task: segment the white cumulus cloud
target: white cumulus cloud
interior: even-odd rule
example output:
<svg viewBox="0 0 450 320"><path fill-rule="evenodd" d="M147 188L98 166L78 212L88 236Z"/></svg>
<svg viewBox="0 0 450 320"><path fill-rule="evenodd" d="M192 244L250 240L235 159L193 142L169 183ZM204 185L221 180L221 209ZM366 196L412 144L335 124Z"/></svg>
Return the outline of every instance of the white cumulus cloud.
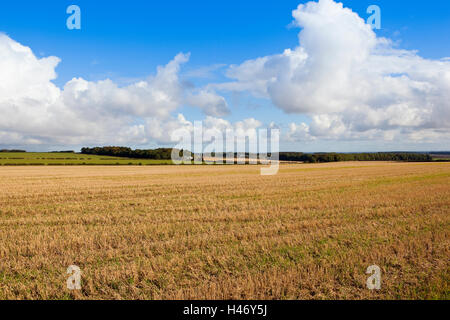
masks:
<svg viewBox="0 0 450 320"><path fill-rule="evenodd" d="M294 24L301 28L299 35L299 46L294 49L286 49L283 53L257 58L229 68L227 74L234 81L211 86L224 90L239 91L250 91L255 97L267 97L278 107L288 113L305 114L311 116L311 123L291 126L288 136L290 140L296 137L307 139L314 137L337 139L392 137L394 132L406 139L413 137L417 140L423 132L423 138L431 136L429 131L435 131L434 137L448 138L450 126L450 63L447 59L431 60L420 57L416 52L396 49L388 39L377 37L375 33L365 21L350 9L332 0L321 0L300 5L293 12ZM381 132L390 132L386 136Z"/></svg>
<svg viewBox="0 0 450 320"><path fill-rule="evenodd" d="M180 66L189 60L189 54L178 54L167 65L158 67L155 75L129 85L121 87L110 79L94 82L79 78L72 79L60 89L51 81L57 78L55 69L60 62L58 57L37 58L29 47L20 44L4 34L0 34L0 125L0 145L11 145L49 144L67 145L121 143L143 144L158 141L166 141L167 131L174 127L183 126L183 121L173 119L172 115L181 105L189 105L201 108L208 115L221 116L229 112L225 99L210 89L186 88L179 79Z"/></svg>

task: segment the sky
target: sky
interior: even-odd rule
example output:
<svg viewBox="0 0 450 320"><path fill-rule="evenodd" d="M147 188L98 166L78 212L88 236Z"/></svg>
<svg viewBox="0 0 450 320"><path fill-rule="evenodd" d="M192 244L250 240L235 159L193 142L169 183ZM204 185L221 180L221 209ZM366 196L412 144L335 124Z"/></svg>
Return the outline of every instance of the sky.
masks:
<svg viewBox="0 0 450 320"><path fill-rule="evenodd" d="M214 132L228 128L253 135L260 128L275 127L281 130L280 148L284 151L326 151L341 152L450 150L450 58L450 15L450 2L442 0L428 1L351 0L339 2L331 0L297 1L153 1L133 0L123 1L85 0L25 1L3 2L0 6L0 116L0 148L21 148L32 151L78 149L83 146L118 145L146 148L173 146L176 142L170 135L179 128L192 131L194 121L203 121L204 129ZM68 5L77 4L81 10L81 30L69 30L66 25ZM366 10L372 4L381 8L381 30L372 30L365 22L370 15Z"/></svg>

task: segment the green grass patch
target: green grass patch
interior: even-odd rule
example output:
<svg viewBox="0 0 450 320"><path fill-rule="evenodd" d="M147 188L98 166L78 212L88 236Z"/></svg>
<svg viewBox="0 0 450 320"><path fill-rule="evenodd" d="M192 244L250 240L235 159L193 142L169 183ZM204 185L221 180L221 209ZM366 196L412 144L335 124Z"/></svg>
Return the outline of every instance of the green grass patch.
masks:
<svg viewBox="0 0 450 320"><path fill-rule="evenodd" d="M0 153L0 165L7 166L45 165L125 165L168 165L173 164L171 160L136 159L128 158L104 156L90 155L71 153L10 153L6 152L4 153Z"/></svg>

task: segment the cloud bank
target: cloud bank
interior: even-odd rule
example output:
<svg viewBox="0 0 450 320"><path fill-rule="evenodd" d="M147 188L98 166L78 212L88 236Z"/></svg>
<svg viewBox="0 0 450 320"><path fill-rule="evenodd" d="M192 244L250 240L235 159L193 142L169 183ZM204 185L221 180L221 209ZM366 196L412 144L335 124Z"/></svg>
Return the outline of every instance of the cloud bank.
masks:
<svg viewBox="0 0 450 320"><path fill-rule="evenodd" d="M307 115L311 121L290 124L283 137L287 141L356 140L437 142L450 140L450 59L432 60L421 58L416 52L397 49L389 39L379 37L355 12L332 0L320 0L299 5L292 13L295 25L300 28L298 46L280 53L248 60L238 65L227 66L226 75L230 81L214 83L198 88L187 87L180 79L180 69L189 59L189 54L180 53L164 66L158 67L155 74L144 80L121 87L110 79L94 82L76 77L59 89L52 81L57 77L55 70L61 59L55 57L37 58L29 47L20 44L4 34L0 35L0 145L75 145L172 143L170 133L179 128L192 128L192 122L177 111L183 106L197 107L203 111L207 128L214 130L221 128L248 128L252 130L262 125L251 113L247 119L233 123L220 118L230 114L229 104L220 92L246 92L257 98L266 98L285 113Z"/></svg>
<svg viewBox="0 0 450 320"><path fill-rule="evenodd" d="M108 79L96 82L88 81L82 78L75 78L66 83L61 90L51 81L57 78L55 69L60 62L58 57L37 58L29 47L23 46L4 34L0 34L0 113L0 145L58 144L74 145L83 144L122 143L142 144L153 142L167 142L165 130L177 122L172 115L181 105L190 105L201 108L207 116L225 116L229 111L225 99L211 90L203 89L189 89L182 85L179 79L180 66L189 60L189 54L179 54L165 66L158 67L155 75L141 81L122 87Z"/></svg>
<svg viewBox="0 0 450 320"><path fill-rule="evenodd" d="M287 113L296 114L308 114L311 118L311 123L291 124L287 137L292 140L318 139L384 139L391 140L395 138L418 140L449 137L450 119L450 63L447 59L437 60L422 59L416 52L395 49L390 40L377 37L369 25L354 12L331 0L322 0L300 5L293 12L294 24L301 28L299 35L299 46L292 50L287 48L283 53L249 60L229 68L227 74L234 81L211 86L222 90L239 91L250 91L255 97L264 97L271 100L273 104Z"/></svg>

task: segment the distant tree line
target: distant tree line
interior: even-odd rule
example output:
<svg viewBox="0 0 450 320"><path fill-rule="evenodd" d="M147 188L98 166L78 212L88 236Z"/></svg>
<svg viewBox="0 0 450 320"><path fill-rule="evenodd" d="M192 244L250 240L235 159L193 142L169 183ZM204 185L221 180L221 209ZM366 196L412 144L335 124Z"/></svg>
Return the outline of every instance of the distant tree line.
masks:
<svg viewBox="0 0 450 320"><path fill-rule="evenodd" d="M312 153L290 152L279 152L279 160L284 161L294 161L312 163L337 162L344 161L397 161L420 162L425 162L432 161L431 155L425 153L391 152L367 153ZM171 160L172 148L165 148L141 150L139 149L133 150L127 147L117 147L111 146L107 147L81 148L81 153L86 154L110 156L145 159ZM244 153L240 154L236 153L230 153L229 156L234 155L234 157L257 158L255 154ZM227 154L223 154L224 160ZM201 154L197 156L201 159ZM213 158L216 155L212 153ZM270 157L270 154L266 156Z"/></svg>
<svg viewBox="0 0 450 320"><path fill-rule="evenodd" d="M0 152L7 153L25 153L28 151L16 149L1 149ZM49 153L74 153L76 152L72 150L69 150L65 151L52 151Z"/></svg>
<svg viewBox="0 0 450 320"><path fill-rule="evenodd" d="M446 155L450 155L450 151L433 151L435 152L430 152L431 154Z"/></svg>
<svg viewBox="0 0 450 320"><path fill-rule="evenodd" d="M402 152L391 152L369 153L312 153L290 152L280 152L278 155L280 161L289 161L313 163L335 162L346 161L394 161L425 162L432 161L432 156L426 153ZM240 153L234 153L234 158L241 158L245 157L247 159L251 158L255 159L259 156L258 154ZM270 153L264 156L266 158L272 158ZM227 157L233 157L233 153L229 153ZM226 158L227 154L223 154L223 158ZM213 152L212 156L215 156Z"/></svg>
<svg viewBox="0 0 450 320"><path fill-rule="evenodd" d="M171 160L172 148L164 148L141 150L139 149L133 150L127 147L121 147L109 146L107 147L81 148L81 154L101 155L108 156L122 157L144 159L167 160Z"/></svg>
<svg viewBox="0 0 450 320"><path fill-rule="evenodd" d="M10 150L6 149L1 149L0 152L16 153L26 153L26 151L24 150L18 150L14 149Z"/></svg>
<svg viewBox="0 0 450 320"><path fill-rule="evenodd" d="M391 152L367 153L314 153L282 152L279 155L279 159L283 161L296 161L312 163L334 162L347 161L397 161L420 162L425 162L432 161L432 157L428 154L424 153L411 153L403 152L405 153Z"/></svg>

